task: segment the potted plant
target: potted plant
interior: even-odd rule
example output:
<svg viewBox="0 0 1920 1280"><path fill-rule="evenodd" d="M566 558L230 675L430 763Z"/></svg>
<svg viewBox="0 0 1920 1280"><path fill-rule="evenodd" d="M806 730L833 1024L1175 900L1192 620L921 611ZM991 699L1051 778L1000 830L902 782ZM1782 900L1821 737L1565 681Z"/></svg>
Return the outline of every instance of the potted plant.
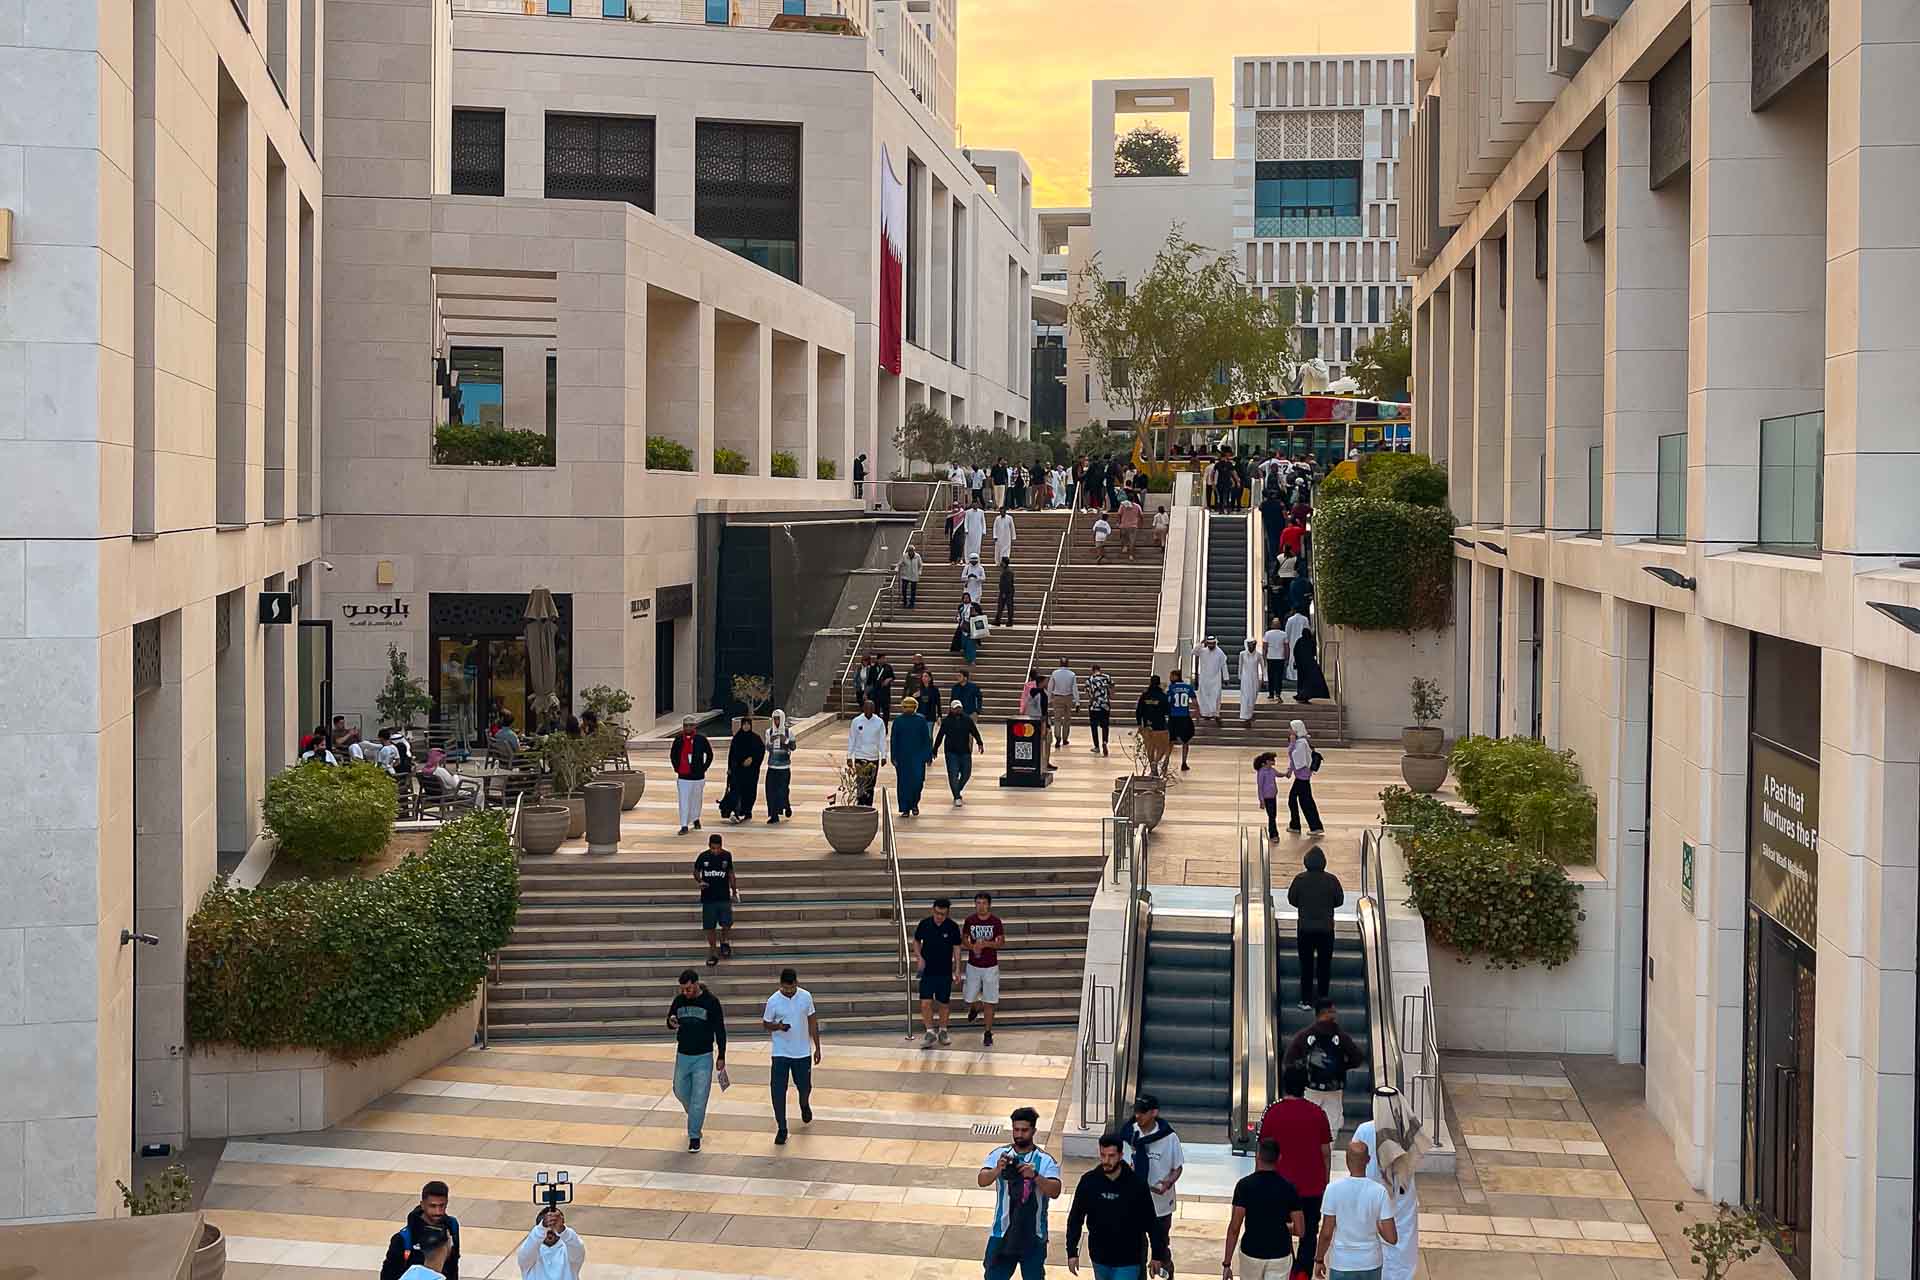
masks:
<svg viewBox="0 0 1920 1280"><path fill-rule="evenodd" d="M1148 753L1144 735L1137 730L1127 742L1127 752L1133 766L1131 775L1119 777L1114 780L1112 795L1112 811L1115 816L1126 817L1145 830L1153 830L1164 817L1166 779L1154 772ZM1121 800L1123 789L1127 796L1126 804L1122 807Z"/></svg>
<svg viewBox="0 0 1920 1280"><path fill-rule="evenodd" d="M1757 1255L1767 1246L1786 1252L1787 1244L1782 1233L1752 1208L1736 1208L1724 1201L1715 1205L1715 1217L1686 1226L1681 1233L1688 1242L1692 1263L1702 1268L1703 1280L1723 1280L1733 1267ZM1675 1211L1684 1215L1688 1210L1684 1204L1674 1203Z"/></svg>
<svg viewBox="0 0 1920 1280"><path fill-rule="evenodd" d="M415 716L432 711L434 703L423 682L410 674L407 654L397 649L397 644L390 643L388 647L389 676L375 699L376 712L382 724L405 729L410 727Z"/></svg>
<svg viewBox="0 0 1920 1280"><path fill-rule="evenodd" d="M849 854L865 853L879 833L879 816L876 806L858 803L859 796L873 787L878 770L877 762L848 759L842 763L832 802L822 810L823 833L834 852Z"/></svg>
<svg viewBox="0 0 1920 1280"><path fill-rule="evenodd" d="M1444 783L1448 769L1447 758L1442 752L1445 732L1437 723L1443 714L1448 699L1434 679L1415 676L1409 686L1412 715L1416 725L1402 729L1403 758L1401 764L1402 775L1409 789L1420 794L1431 794Z"/></svg>
<svg viewBox="0 0 1920 1280"><path fill-rule="evenodd" d="M166 1166L157 1179L147 1178L138 1194L131 1190L126 1183L115 1180L130 1216L193 1212L193 1182L183 1165L175 1163ZM224 1274L226 1255L224 1237L219 1228L210 1222L204 1222L201 1238L194 1250L191 1274L194 1280L219 1280Z"/></svg>
<svg viewBox="0 0 1920 1280"><path fill-rule="evenodd" d="M519 811L519 843L523 852L529 855L547 856L556 853L567 838L572 818L572 811L569 805L548 800L523 803Z"/></svg>
<svg viewBox="0 0 1920 1280"><path fill-rule="evenodd" d="M605 739L599 735L570 736L564 733L552 733L539 740L539 752L553 779L554 803L563 805L570 811L566 838L579 838L585 836L585 785L596 777L595 768L604 758Z"/></svg>
<svg viewBox="0 0 1920 1280"><path fill-rule="evenodd" d="M583 713L597 717L607 741L606 753L601 763L611 766L599 769L595 775L599 780L620 782L623 786L622 811L629 811L636 807L644 793L646 778L644 771L633 767L626 754L626 745L631 733L626 717L634 706L631 695L621 689L599 684L582 692Z"/></svg>

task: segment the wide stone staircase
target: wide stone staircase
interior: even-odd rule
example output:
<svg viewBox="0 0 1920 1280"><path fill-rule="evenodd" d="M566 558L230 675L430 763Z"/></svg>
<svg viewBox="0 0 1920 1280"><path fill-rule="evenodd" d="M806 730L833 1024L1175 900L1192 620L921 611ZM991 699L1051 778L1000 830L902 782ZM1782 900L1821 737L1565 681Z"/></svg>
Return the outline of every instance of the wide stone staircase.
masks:
<svg viewBox="0 0 1920 1280"><path fill-rule="evenodd" d="M908 988L899 975L899 926L894 918L891 876L881 856L753 858L738 865L742 901L736 906L732 957L709 969L697 895L686 859L523 858L519 917L488 989L487 1022L491 1038L666 1038L664 1020L680 970L693 967L719 998L735 1026L758 1036L758 1015L783 966L792 965L819 1005L823 1026L840 1031L884 1031L903 1028ZM1102 872L1099 854L903 855L899 861L910 930L937 895L952 898L956 919L970 913L975 890L989 891L1008 934L997 1019L1001 1026L1066 1025L1078 1017L1089 907Z"/></svg>

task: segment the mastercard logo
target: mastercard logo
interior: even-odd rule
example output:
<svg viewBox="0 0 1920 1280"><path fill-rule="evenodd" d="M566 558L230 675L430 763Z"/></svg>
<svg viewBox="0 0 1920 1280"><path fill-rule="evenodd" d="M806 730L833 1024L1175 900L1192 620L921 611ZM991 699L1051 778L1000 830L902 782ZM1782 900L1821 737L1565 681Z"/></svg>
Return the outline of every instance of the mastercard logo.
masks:
<svg viewBox="0 0 1920 1280"><path fill-rule="evenodd" d="M1011 725L1011 731L1016 738L1032 738L1036 731L1034 724L1027 722L1016 722Z"/></svg>

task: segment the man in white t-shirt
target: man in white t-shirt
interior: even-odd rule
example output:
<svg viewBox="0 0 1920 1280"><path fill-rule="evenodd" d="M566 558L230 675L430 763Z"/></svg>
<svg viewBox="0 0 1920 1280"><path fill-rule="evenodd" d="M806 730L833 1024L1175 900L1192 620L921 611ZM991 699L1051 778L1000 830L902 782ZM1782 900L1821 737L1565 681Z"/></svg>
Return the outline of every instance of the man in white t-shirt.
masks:
<svg viewBox="0 0 1920 1280"><path fill-rule="evenodd" d="M816 1009L811 993L798 986L796 970L790 967L781 970L778 989L768 999L762 1018L763 1028L771 1033L771 1098L777 1127L775 1145L784 1145L788 1138L786 1111L789 1077L798 1090L801 1123L810 1124L813 1117L811 1106L811 1067L822 1060Z"/></svg>
<svg viewBox="0 0 1920 1280"><path fill-rule="evenodd" d="M1266 664L1270 700L1277 702L1283 698L1282 684L1289 668L1291 651L1288 637L1278 616L1269 620L1269 626L1262 638L1261 648Z"/></svg>
<svg viewBox="0 0 1920 1280"><path fill-rule="evenodd" d="M1348 1177L1332 1182L1323 1195L1317 1247L1318 1274L1329 1280L1379 1280L1384 1262L1383 1242L1393 1244L1399 1239L1392 1208L1385 1186L1365 1175L1371 1153L1364 1142L1350 1142L1345 1152Z"/></svg>
<svg viewBox="0 0 1920 1280"><path fill-rule="evenodd" d="M1148 1183L1155 1214L1161 1221L1163 1228L1170 1231L1176 1204L1175 1186L1184 1170L1184 1153L1180 1140L1170 1125L1160 1119L1158 1098L1143 1093L1134 1102L1134 1120L1120 1130L1123 1161Z"/></svg>

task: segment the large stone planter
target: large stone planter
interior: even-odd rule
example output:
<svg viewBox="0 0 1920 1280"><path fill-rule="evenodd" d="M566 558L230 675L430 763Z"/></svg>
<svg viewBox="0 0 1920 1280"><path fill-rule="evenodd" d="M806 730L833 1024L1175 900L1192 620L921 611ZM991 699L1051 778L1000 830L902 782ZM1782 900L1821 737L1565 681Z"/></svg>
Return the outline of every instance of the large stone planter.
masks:
<svg viewBox="0 0 1920 1280"><path fill-rule="evenodd" d="M191 1274L193 1280L223 1280L226 1262L226 1249L223 1232L212 1223L204 1223L201 1241L194 1249Z"/></svg>
<svg viewBox="0 0 1920 1280"><path fill-rule="evenodd" d="M1410 753L1403 756L1401 763L1402 776L1409 790L1419 794L1430 794L1436 791L1444 784L1448 771L1448 759L1444 754Z"/></svg>
<svg viewBox="0 0 1920 1280"><path fill-rule="evenodd" d="M866 852L878 834L879 826L878 809L872 806L850 805L830 805L822 810L823 833L831 848L836 852L846 854L860 854Z"/></svg>
<svg viewBox="0 0 1920 1280"><path fill-rule="evenodd" d="M885 497L888 505L893 511L918 515L925 510L934 486L933 482L898 480L891 480L886 483Z"/></svg>
<svg viewBox="0 0 1920 1280"><path fill-rule="evenodd" d="M1444 744L1444 732L1440 727L1428 726L1426 727L1402 727L1400 736L1404 752L1410 755L1440 755Z"/></svg>
<svg viewBox="0 0 1920 1280"><path fill-rule="evenodd" d="M564 804L529 804L522 806L520 813L520 843L523 852L530 855L553 855L566 839L571 816L569 809Z"/></svg>
<svg viewBox="0 0 1920 1280"><path fill-rule="evenodd" d="M638 770L607 770L598 774L597 778L602 781L618 782L623 786L622 811L630 811L636 807L644 793L646 778L645 772Z"/></svg>
<svg viewBox="0 0 1920 1280"><path fill-rule="evenodd" d="M571 839L583 838L586 833L586 813L585 798L582 793L569 796L555 797L554 803L566 806L569 814L566 838Z"/></svg>
<svg viewBox="0 0 1920 1280"><path fill-rule="evenodd" d="M1148 830L1155 829L1164 816L1166 781L1160 778L1140 775L1131 777L1131 788L1128 792L1126 807L1116 812L1116 816L1128 817L1135 825ZM1111 805L1119 805L1121 790L1128 785L1129 778L1121 777L1114 780Z"/></svg>

